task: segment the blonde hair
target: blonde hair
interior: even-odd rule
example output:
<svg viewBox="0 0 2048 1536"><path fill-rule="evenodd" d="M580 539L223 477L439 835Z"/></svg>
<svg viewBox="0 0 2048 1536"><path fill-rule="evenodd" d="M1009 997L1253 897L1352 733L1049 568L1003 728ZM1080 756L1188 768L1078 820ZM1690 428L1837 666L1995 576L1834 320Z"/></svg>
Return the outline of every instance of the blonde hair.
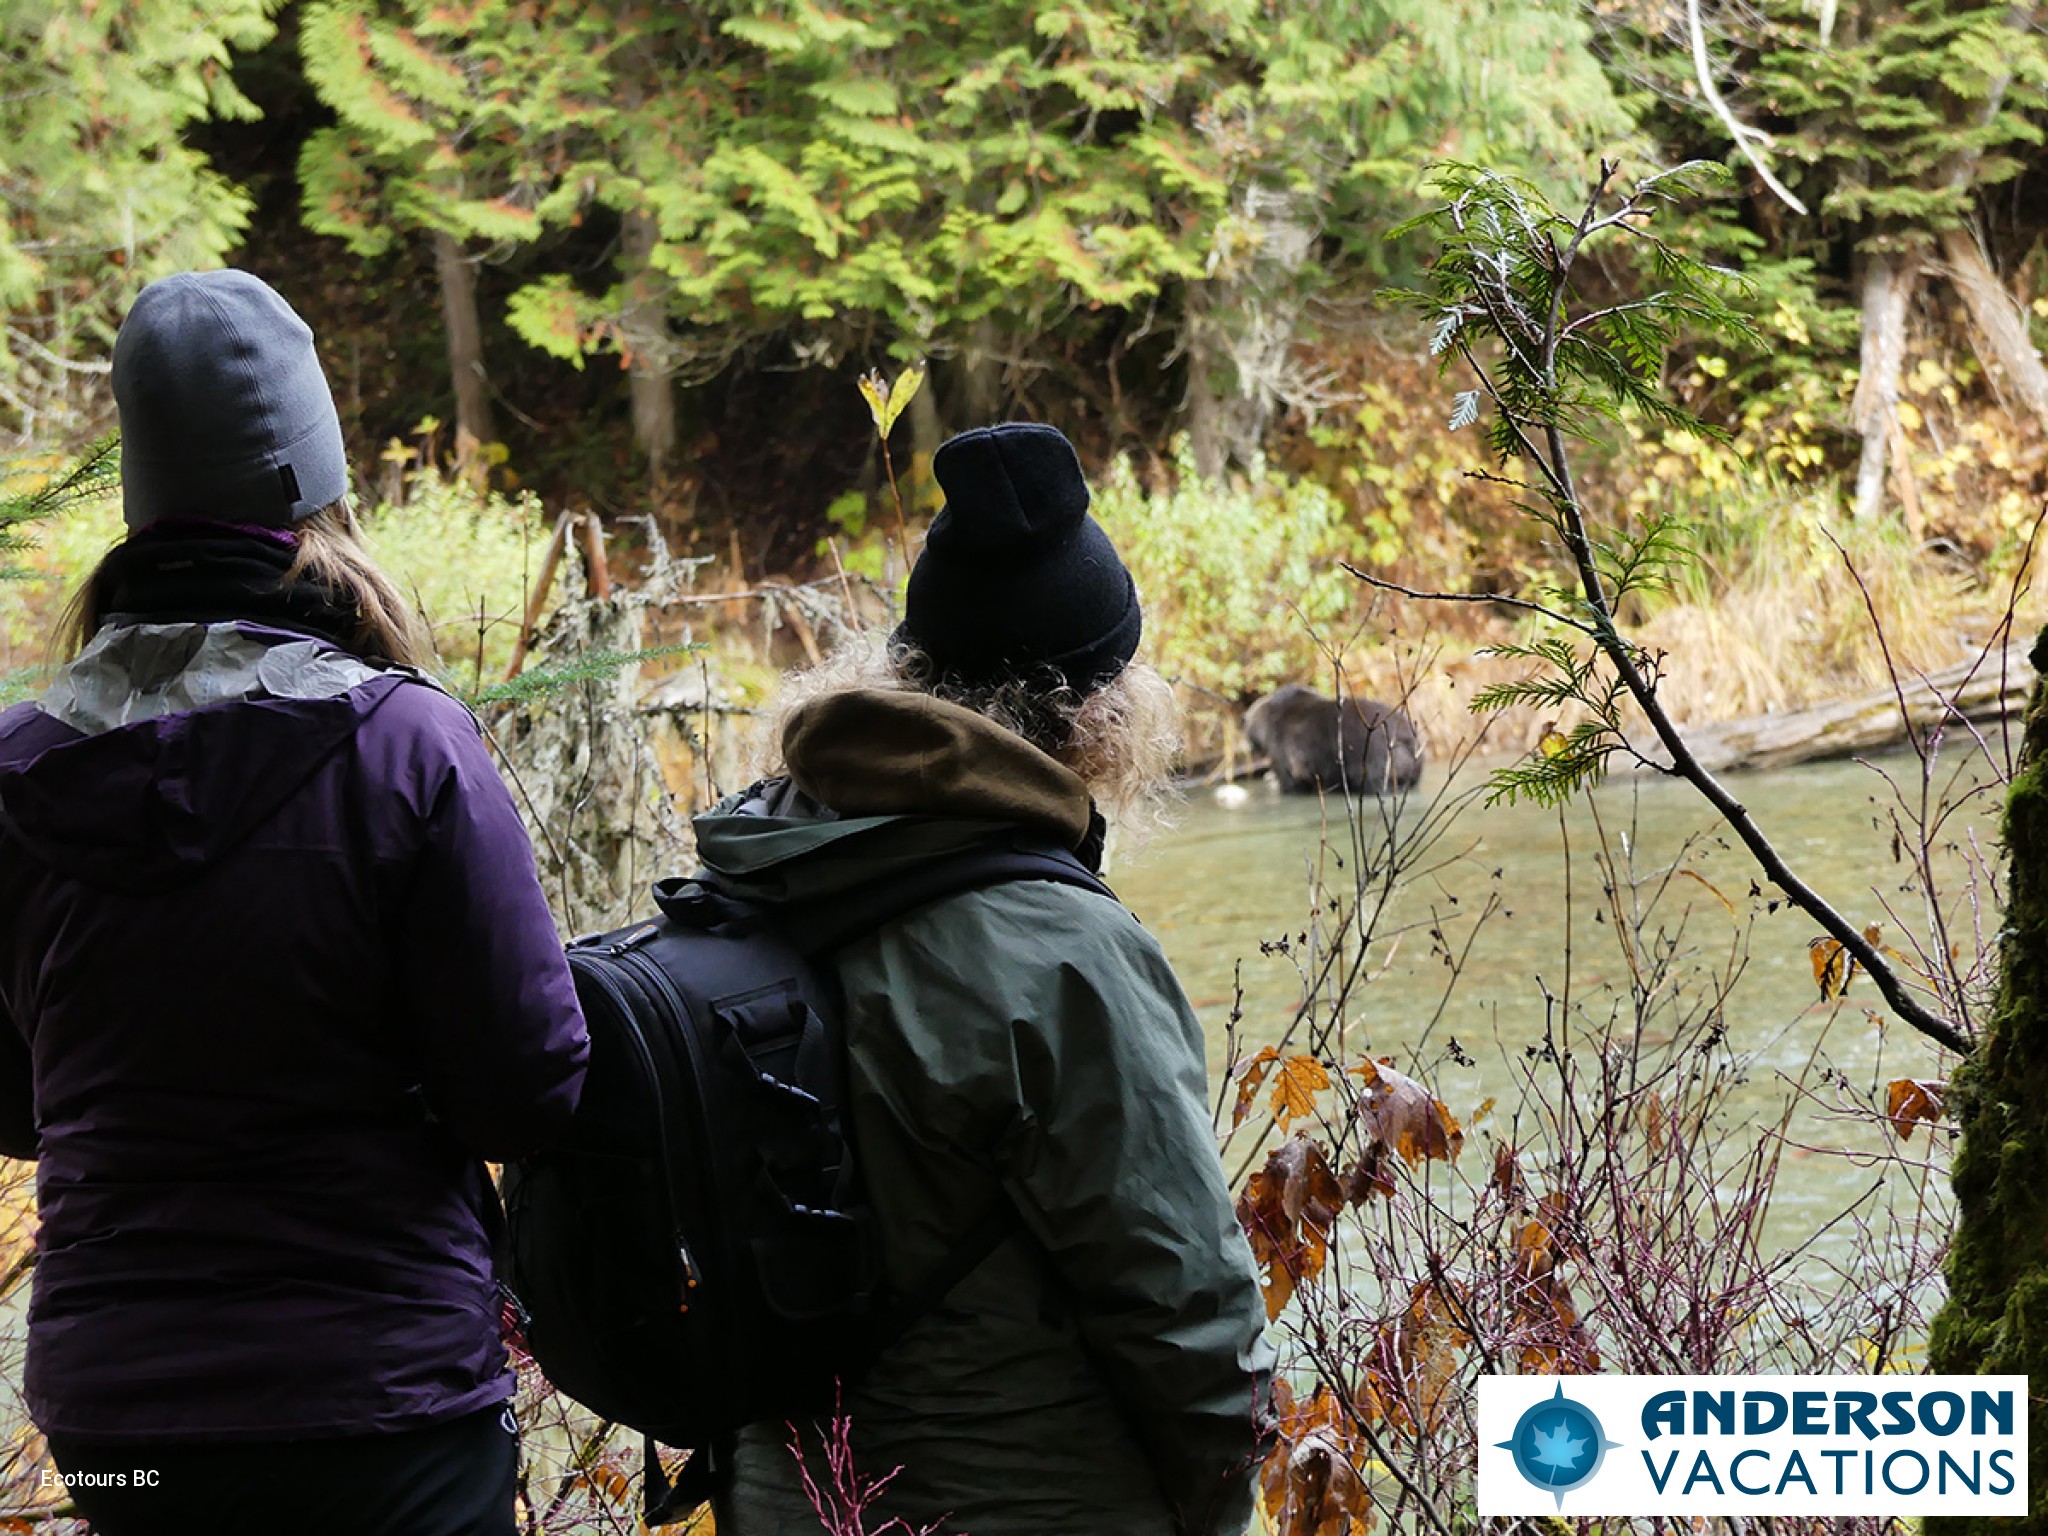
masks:
<svg viewBox="0 0 2048 1536"><path fill-rule="evenodd" d="M407 601L394 582L373 562L350 503L342 498L293 526L299 552L284 576L284 585L307 579L324 589L330 597L354 608L360 621L349 648L363 655L424 669L433 667L434 647L431 632L415 605Z"/></svg>
<svg viewBox="0 0 2048 1536"><path fill-rule="evenodd" d="M786 676L768 725L766 767L777 771L784 724L800 704L856 688L923 693L966 707L1019 736L1077 774L1129 848L1169 825L1177 800L1171 775L1184 747L1180 711L1171 686L1149 665L1133 662L1109 682L1084 695L1063 682L1049 685L1018 681L968 687L938 675L928 657L913 644L868 633L850 639L820 665Z"/></svg>
<svg viewBox="0 0 2048 1536"><path fill-rule="evenodd" d="M361 528L346 498L328 505L292 526L297 553L280 582L281 587L306 579L321 588L329 598L360 616L346 647L364 657L430 669L435 658L431 633L415 607L404 598L396 584L376 566L364 544ZM56 648L60 656L73 657L86 646L107 618L114 570L124 545L117 545L96 565L66 609L56 632Z"/></svg>

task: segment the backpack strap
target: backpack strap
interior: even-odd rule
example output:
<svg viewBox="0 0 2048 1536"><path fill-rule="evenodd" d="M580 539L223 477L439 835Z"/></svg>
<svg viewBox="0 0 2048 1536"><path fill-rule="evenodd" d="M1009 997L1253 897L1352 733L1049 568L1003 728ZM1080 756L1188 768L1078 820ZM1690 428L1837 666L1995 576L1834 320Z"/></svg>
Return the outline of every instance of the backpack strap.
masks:
<svg viewBox="0 0 2048 1536"><path fill-rule="evenodd" d="M705 870L687 878L668 878L654 883L652 894L663 915L688 927L705 927L759 913L807 959L818 960L915 909L956 894L1014 881L1043 880L1087 889L1116 900L1115 892L1073 852L1053 845L1020 842L971 848L824 898L770 906L737 894L725 880Z"/></svg>
<svg viewBox="0 0 2048 1536"><path fill-rule="evenodd" d="M767 922L808 960L828 965L831 953L909 912L953 895L1015 881L1040 880L1079 887L1116 900L1115 892L1073 850L1021 839L972 848L819 900L771 906L744 898L710 872L656 882L652 892L660 910L671 920L695 928L748 920ZM892 1296L884 1293L847 1365L850 1376L864 1371L917 1320L930 1311L1020 1227L1012 1202L999 1191L968 1229L912 1291ZM697 1447L672 1483L663 1472L653 1439L644 1438L644 1522L650 1527L680 1520L727 1485L734 1451L731 1440Z"/></svg>
<svg viewBox="0 0 2048 1536"><path fill-rule="evenodd" d="M1117 900L1114 892L1077 853L1059 846L1022 840L968 850L861 888L856 901L841 898L777 909L782 929L808 958L819 959L902 915L953 895L1013 882L1039 880L1078 887ZM850 1368L859 1375L1019 1230L1019 1218L1010 1200L999 1190L972 1224L915 1287L898 1295L884 1292Z"/></svg>
<svg viewBox="0 0 2048 1536"><path fill-rule="evenodd" d="M777 925L806 958L820 959L913 910L957 894L1010 882L1040 880L1087 889L1115 900L1115 892L1071 851L1058 846L1022 843L974 848L859 887L859 891L775 908Z"/></svg>

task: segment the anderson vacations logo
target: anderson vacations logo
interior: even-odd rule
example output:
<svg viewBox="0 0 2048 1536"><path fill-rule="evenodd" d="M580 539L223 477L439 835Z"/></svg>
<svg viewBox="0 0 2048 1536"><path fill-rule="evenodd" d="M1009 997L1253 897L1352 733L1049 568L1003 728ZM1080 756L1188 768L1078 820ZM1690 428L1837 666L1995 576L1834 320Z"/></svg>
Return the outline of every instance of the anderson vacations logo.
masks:
<svg viewBox="0 0 2048 1536"><path fill-rule="evenodd" d="M1477 1499L1480 1516L1553 1515L1611 1516L1769 1514L1820 1516L1943 1513L2026 1514L2027 1380L2024 1376L1737 1376L1484 1377L1479 1381Z"/></svg>

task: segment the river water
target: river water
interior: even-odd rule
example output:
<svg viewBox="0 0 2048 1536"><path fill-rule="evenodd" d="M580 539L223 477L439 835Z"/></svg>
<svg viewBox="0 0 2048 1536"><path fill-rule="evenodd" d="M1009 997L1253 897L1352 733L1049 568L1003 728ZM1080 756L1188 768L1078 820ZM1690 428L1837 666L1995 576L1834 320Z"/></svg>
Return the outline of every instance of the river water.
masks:
<svg viewBox="0 0 2048 1536"><path fill-rule="evenodd" d="M1429 1084L1468 1128L1467 1176L1485 1177L1484 1103L1515 1103L1524 1049L1544 1036L1547 992L1575 1005L1564 1013L1578 1038L1627 1002L1629 973L1604 894L1603 848L1622 884L1624 913L1639 904L1677 950L1676 992L1703 997L1711 974L1741 961L1720 1013L1741 1080L1726 1102L1729 1118L1772 1127L1795 1100L1769 1232L1787 1243L1810 1236L1874 1180L1872 1159L1900 1149L1884 1125L1841 1112L1842 1100L1882 1093L1889 1079L1945 1077L1947 1065L1933 1044L1885 1016L1868 978L1855 980L1844 1000L1821 1001L1807 947L1816 925L1783 904L1694 789L1661 776L1618 776L1565 811L1483 803L1484 772L1434 770L1394 815L1394 837L1428 834L1377 923L1368 982L1349 1015L1347 1047L1386 1057ZM1320 867L1350 890L1355 857L1336 869L1323 845L1346 848L1345 809L1255 784L1239 806L1196 791L1177 827L1112 870L1116 889L1162 943L1205 1024L1212 1077L1285 1030L1303 994L1300 937L1309 927L1312 871ZM1924 926L1925 907L1894 855L1890 807L1920 797L1920 762L1902 755L1729 776L1727 783L1801 876L1860 926L1875 921L1902 951L1906 926ZM1934 779L1955 808L1935 839L1940 877L1951 884L1948 936L1966 956L1995 941L1996 911L1975 909L1962 888L1973 864L1998 872L1997 805L1985 756L1949 752ZM1388 807L1364 803L1372 843ZM1827 1068L1843 1074L1851 1088L1821 1082ZM1233 1009L1242 1008L1234 1042L1226 1038ZM1292 954L1270 952L1274 940L1291 940ZM1904 1149L1924 1158L1923 1135Z"/></svg>

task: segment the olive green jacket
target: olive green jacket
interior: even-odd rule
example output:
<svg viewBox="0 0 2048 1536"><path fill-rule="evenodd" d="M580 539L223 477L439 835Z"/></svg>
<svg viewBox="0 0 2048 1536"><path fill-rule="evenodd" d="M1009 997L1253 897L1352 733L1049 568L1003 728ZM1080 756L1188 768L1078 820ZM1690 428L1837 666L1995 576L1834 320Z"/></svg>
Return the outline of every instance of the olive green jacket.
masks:
<svg viewBox="0 0 2048 1536"><path fill-rule="evenodd" d="M867 1520L870 1531L890 1516L971 1536L1205 1536L1246 1527L1270 1362L1259 1290L1214 1148L1199 1027L1158 945L1120 904L1087 889L1019 881L946 898L892 922L839 952L853 1128L891 1284L915 1291L999 1196L1015 1209L1018 1229L889 1349L845 1398L855 1467L865 1479L900 1470ZM701 857L716 873L768 901L848 894L885 873L1026 827L1079 845L1092 811L1079 779L1025 742L967 711L913 694L853 693L818 700L795 717L783 743L791 780L771 781L696 820ZM818 1532L783 1425L758 1424L742 1434L733 1487L716 1512L721 1536ZM822 1448L808 1431L805 1462L818 1484L829 1484Z"/></svg>

